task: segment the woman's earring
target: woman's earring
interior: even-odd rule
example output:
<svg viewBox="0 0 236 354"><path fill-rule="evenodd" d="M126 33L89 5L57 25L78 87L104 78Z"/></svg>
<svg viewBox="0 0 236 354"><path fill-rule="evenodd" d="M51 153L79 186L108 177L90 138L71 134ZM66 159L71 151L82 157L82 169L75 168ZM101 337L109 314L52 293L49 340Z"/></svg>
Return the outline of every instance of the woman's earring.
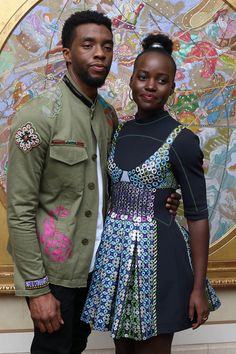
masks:
<svg viewBox="0 0 236 354"><path fill-rule="evenodd" d="M175 102L175 95L173 90L173 94L172 92L168 98L167 103L168 106L174 106Z"/></svg>
<svg viewBox="0 0 236 354"><path fill-rule="evenodd" d="M131 89L130 88L129 93L128 95L130 100L133 101L133 98Z"/></svg>

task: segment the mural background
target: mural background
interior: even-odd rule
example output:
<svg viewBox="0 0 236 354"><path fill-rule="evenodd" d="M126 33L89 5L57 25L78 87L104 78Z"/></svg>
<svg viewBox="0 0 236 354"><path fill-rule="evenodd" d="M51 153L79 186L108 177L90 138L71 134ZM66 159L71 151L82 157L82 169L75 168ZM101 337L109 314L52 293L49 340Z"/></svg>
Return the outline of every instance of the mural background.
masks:
<svg viewBox="0 0 236 354"><path fill-rule="evenodd" d="M149 32L167 32L174 42L174 56L177 66L175 94L168 103L167 108L175 118L198 134L205 157L204 162L211 229L211 245L222 244L222 240L228 235L235 235L236 195L236 113L235 109L236 95L236 83L235 79L236 65L236 13L227 2L220 0L166 0L158 1L152 0L144 1L132 0L128 2L120 0L90 0L86 1L74 0L43 0L33 7L19 22L3 45L0 55L0 201L5 207L6 199L6 176L9 132L15 113L26 102L61 79L65 71L65 66L62 55L60 37L61 29L65 19L75 11L89 8L103 12L111 18L113 23L115 47L113 65L105 86L99 91L116 109L120 120L124 120L136 110L128 95L129 89L128 85L134 59L140 51L142 38Z"/></svg>

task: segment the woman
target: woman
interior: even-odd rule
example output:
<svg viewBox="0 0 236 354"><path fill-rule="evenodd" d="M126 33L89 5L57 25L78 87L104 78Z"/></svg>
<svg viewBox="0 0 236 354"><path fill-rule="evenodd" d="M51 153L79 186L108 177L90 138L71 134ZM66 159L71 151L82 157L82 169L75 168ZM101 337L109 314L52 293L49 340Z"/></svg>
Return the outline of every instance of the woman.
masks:
<svg viewBox="0 0 236 354"><path fill-rule="evenodd" d="M209 232L205 182L202 166L203 158L198 139L193 133L175 120L164 109L165 103L174 90L176 65L171 55L173 42L167 37L159 34L147 36L143 43L143 52L136 58L130 84L133 97L138 109L134 119L120 126L115 134L110 156L108 162L108 167L112 182L111 206L105 224L102 239L97 256L94 274L82 319L97 330L110 330L115 341L116 354L169 354L174 332L192 327L194 330L206 321L210 310L216 309L221 304L206 279L209 241ZM180 185L189 233L175 221L165 208L166 197Z"/></svg>

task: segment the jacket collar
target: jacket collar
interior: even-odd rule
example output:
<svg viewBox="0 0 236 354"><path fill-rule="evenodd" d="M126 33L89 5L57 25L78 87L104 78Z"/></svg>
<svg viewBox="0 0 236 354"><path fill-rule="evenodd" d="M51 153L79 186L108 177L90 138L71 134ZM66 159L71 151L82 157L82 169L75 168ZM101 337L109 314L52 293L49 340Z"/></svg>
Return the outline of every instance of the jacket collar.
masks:
<svg viewBox="0 0 236 354"><path fill-rule="evenodd" d="M97 100L97 96L93 103L93 101L88 97L88 96L83 93L82 92L78 85L74 82L69 73L68 72L64 75L63 80L66 85L75 96L79 99L89 108L95 107Z"/></svg>

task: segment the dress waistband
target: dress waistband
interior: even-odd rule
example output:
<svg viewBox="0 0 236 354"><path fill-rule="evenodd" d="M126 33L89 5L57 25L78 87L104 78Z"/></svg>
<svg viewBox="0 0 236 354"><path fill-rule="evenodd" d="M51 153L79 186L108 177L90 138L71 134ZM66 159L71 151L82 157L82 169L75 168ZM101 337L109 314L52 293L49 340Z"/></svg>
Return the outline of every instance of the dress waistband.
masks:
<svg viewBox="0 0 236 354"><path fill-rule="evenodd" d="M145 188L139 188L135 187L132 183L128 182L118 182L112 190L112 197L111 195L112 203L111 203L112 207L109 212L109 215L112 217L127 220L138 221L136 222L146 221L150 218L153 218L154 214L153 210L154 208L154 204L155 194L151 191Z"/></svg>

